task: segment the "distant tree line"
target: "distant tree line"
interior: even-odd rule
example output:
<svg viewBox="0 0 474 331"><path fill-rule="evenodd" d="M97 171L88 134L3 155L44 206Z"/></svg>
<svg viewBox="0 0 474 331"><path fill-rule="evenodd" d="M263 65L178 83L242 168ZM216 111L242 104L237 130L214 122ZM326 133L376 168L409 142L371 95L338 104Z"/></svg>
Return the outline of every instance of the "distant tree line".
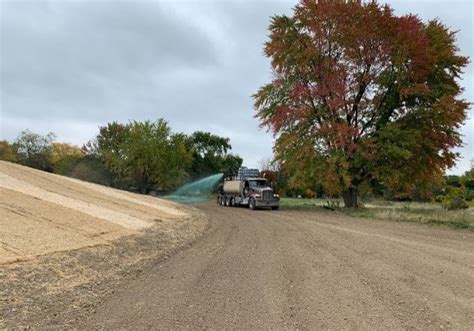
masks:
<svg viewBox="0 0 474 331"><path fill-rule="evenodd" d="M52 133L41 135L28 130L22 131L14 142L0 141L0 159L46 171L118 188L145 193L155 190L160 191L170 191L186 181L217 173L229 171L236 172L243 162L242 158L232 153L229 138L221 137L208 132L197 131L190 135L173 132L165 120L160 119L154 122L150 121L122 123L113 122L99 128L97 136L81 147L66 143L56 142L56 136Z"/></svg>
<svg viewBox="0 0 474 331"><path fill-rule="evenodd" d="M409 191L402 189L396 190L390 185L385 186L379 182L373 181L365 184L360 187L360 196L363 201L369 201L373 199L381 199L393 201L404 201L437 202L441 203L444 208L450 210L468 208L467 202L474 203L474 158L471 162L471 168L462 175L439 175L436 179L417 188ZM280 163L274 160L262 160L260 163L261 175L266 178L270 182L272 187L282 196L291 197L314 198L341 198L341 196L331 194L325 190L323 185L311 179L311 176L315 176L314 172L301 170L301 172L295 172L293 168L289 169Z"/></svg>
<svg viewBox="0 0 474 331"><path fill-rule="evenodd" d="M11 143L4 140L0 142L0 159L42 170L108 186L149 194L150 190L169 191L188 181L220 172L237 172L243 161L241 157L231 153L230 139L207 132L197 131L190 135L173 132L165 120L160 119L155 122L148 121L123 123L113 122L99 128L97 136L81 147L56 141L56 136L52 133L42 135L26 130L20 133L16 140ZM470 170L461 175L439 176L428 184L409 191L395 189L375 181L367 183L359 188L362 201L377 198L389 200L416 201L436 201L442 203L446 209L467 208L465 201L474 201L474 159ZM317 169L306 172L306 168L295 171L276 161L267 158L259 163L262 174L280 195L291 197L318 198L332 197L317 180L312 180L310 176L316 176Z"/></svg>

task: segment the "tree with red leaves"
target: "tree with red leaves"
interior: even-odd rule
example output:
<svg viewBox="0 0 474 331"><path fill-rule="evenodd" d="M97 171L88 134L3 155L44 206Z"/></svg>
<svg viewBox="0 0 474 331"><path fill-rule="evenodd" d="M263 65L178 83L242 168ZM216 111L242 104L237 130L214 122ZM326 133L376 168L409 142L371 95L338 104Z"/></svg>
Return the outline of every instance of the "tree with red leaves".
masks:
<svg viewBox="0 0 474 331"><path fill-rule="evenodd" d="M257 115L262 125L268 127L277 138L274 149L276 160L297 180L320 181L329 195L342 194L346 207L358 207L357 188L364 182L375 181L390 189L401 191L419 190L452 166L458 156L452 149L462 144L459 129L465 119L469 103L459 98L462 88L456 82L469 59L459 56L454 34L437 20L424 23L415 15L396 16L388 5L381 6L375 2L303 0L295 7L293 16L273 16L269 27L270 35L263 52L271 59L274 76L271 83L260 88L254 96Z"/></svg>

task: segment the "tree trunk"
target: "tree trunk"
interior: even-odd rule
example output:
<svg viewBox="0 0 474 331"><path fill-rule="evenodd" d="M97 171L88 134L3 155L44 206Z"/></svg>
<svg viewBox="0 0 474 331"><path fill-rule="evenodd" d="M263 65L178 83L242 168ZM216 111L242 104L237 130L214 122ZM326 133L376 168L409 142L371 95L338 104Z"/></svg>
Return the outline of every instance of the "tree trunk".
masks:
<svg viewBox="0 0 474 331"><path fill-rule="evenodd" d="M143 173L142 175L139 182L139 189L141 193L142 194L146 195L147 191L148 182L147 178Z"/></svg>
<svg viewBox="0 0 474 331"><path fill-rule="evenodd" d="M358 201L357 199L358 191L357 187L350 187L349 189L343 192L343 197L345 208L357 208L358 206Z"/></svg>

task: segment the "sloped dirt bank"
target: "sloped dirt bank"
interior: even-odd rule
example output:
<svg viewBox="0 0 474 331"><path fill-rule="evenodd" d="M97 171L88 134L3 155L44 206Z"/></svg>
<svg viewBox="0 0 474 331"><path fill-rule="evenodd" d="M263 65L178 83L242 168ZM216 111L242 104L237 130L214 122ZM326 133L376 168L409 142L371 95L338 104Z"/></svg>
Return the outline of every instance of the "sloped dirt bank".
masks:
<svg viewBox="0 0 474 331"><path fill-rule="evenodd" d="M12 328L41 327L74 327L77 321L93 313L98 305L117 288L124 288L138 276L160 262L166 260L177 251L193 242L205 232L207 225L206 216L192 208L187 208L190 215L179 222L170 223L160 222L138 234L127 236L110 243L44 255L28 261L0 265L0 327Z"/></svg>
<svg viewBox="0 0 474 331"><path fill-rule="evenodd" d="M28 260L45 254L105 244L122 237L138 233L159 223L173 224L190 215L180 205L161 199L131 193L48 173L0 160L0 265Z"/></svg>

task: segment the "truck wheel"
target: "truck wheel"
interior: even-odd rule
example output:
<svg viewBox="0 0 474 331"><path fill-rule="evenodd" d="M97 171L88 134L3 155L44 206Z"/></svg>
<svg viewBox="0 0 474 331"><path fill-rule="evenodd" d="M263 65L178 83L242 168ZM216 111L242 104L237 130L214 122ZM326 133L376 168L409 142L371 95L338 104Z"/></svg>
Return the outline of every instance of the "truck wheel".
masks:
<svg viewBox="0 0 474 331"><path fill-rule="evenodd" d="M234 198L230 198L230 200L229 204L231 207L235 207L235 199Z"/></svg>
<svg viewBox="0 0 474 331"><path fill-rule="evenodd" d="M249 207L251 210L255 210L256 208L255 204L255 200L254 198L250 198L249 203Z"/></svg>
<svg viewBox="0 0 474 331"><path fill-rule="evenodd" d="M226 197L221 197L221 206L225 206Z"/></svg>
<svg viewBox="0 0 474 331"><path fill-rule="evenodd" d="M225 205L228 207L230 207L231 203L230 205L231 201L232 197L231 199L230 197L226 199L226 201Z"/></svg>
<svg viewBox="0 0 474 331"><path fill-rule="evenodd" d="M279 206L272 206L271 209L274 210L278 210L279 208Z"/></svg>

